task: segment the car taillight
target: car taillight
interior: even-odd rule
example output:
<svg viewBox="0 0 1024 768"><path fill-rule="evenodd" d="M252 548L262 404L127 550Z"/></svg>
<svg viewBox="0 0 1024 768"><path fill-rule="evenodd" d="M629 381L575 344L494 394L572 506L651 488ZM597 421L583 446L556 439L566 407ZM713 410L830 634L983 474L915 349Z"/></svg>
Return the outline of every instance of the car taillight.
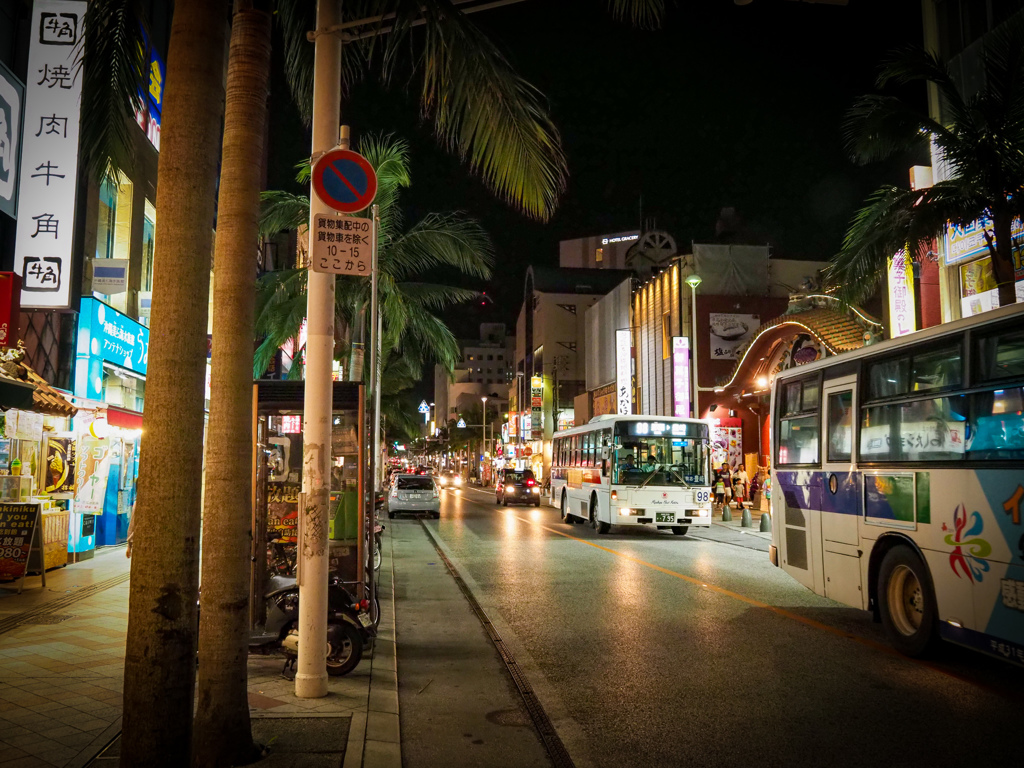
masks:
<svg viewBox="0 0 1024 768"><path fill-rule="evenodd" d="M369 609L369 599L363 599L352 606L355 610L366 611Z"/></svg>
<svg viewBox="0 0 1024 768"><path fill-rule="evenodd" d="M526 484L527 486L531 486L535 485L535 481L532 479L527 479Z"/></svg>

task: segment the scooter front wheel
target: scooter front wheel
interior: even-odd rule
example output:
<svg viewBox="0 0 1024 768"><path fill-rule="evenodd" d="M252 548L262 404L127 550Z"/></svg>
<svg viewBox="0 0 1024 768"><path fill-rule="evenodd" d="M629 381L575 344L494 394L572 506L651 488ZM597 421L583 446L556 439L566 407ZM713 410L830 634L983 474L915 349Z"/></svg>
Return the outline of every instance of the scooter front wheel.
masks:
<svg viewBox="0 0 1024 768"><path fill-rule="evenodd" d="M342 676L347 674L355 668L361 660L363 649L363 642L361 634L357 628L347 622L328 625L328 654L326 662L328 676Z"/></svg>

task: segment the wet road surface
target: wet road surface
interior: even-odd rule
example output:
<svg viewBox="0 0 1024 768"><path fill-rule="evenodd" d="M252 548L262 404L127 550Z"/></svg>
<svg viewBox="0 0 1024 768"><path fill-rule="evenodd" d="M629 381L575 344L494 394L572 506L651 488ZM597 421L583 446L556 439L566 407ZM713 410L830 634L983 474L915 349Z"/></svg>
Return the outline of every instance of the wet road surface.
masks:
<svg viewBox="0 0 1024 768"><path fill-rule="evenodd" d="M770 564L764 551L717 541L695 529L684 538L651 529L618 529L601 537L588 526L563 524L552 507L497 507L491 493L468 488L443 492L441 520L423 522L460 573L528 675L577 766L772 765L887 766L1022 765L1021 729L1024 724L1024 670L948 645L926 664L892 653L870 615L816 596ZM420 521L394 520L396 526L421 526Z"/></svg>

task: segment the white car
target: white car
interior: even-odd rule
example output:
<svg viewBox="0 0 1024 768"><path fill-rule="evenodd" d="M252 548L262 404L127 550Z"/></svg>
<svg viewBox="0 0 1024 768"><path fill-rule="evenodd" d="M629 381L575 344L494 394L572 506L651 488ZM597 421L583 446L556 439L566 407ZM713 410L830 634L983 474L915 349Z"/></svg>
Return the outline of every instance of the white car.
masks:
<svg viewBox="0 0 1024 768"><path fill-rule="evenodd" d="M388 518L393 519L397 513L426 513L429 517L440 518L440 498L439 489L434 477L429 475L405 474L395 475L387 500Z"/></svg>

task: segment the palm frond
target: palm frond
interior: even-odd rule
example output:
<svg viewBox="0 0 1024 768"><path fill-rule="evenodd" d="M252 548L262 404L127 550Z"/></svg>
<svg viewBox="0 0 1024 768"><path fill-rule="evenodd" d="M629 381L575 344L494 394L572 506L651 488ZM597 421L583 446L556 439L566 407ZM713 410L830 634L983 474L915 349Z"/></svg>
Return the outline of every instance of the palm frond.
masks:
<svg viewBox="0 0 1024 768"><path fill-rule="evenodd" d="M395 239L381 256L381 263L395 279L400 280L436 267L453 267L468 275L489 279L494 261L493 247L487 233L475 220L467 218L460 214L432 214L426 216L404 234Z"/></svg>
<svg viewBox="0 0 1024 768"><path fill-rule="evenodd" d="M142 95L149 87L147 39L144 30L144 13L142 0L93 0L87 7L84 22L84 47L79 50L77 63L82 77L82 96L81 146L86 172L97 182L118 170L131 168L135 160L134 144L135 116L142 106Z"/></svg>
<svg viewBox="0 0 1024 768"><path fill-rule="evenodd" d="M870 296L884 278L889 258L906 247L910 253L917 253L919 245L942 232L947 223L964 224L974 220L984 214L984 202L955 182L943 182L925 190L909 190L896 187L882 187L870 196L865 207L858 211L850 225L842 248L824 271L825 283L832 288L837 298L849 303L857 303Z"/></svg>
<svg viewBox="0 0 1024 768"><path fill-rule="evenodd" d="M278 190L271 190L260 193L261 206L259 222L259 234L264 237L271 236L282 231L298 230L309 223L310 210L309 199L307 195L300 195Z"/></svg>
<svg viewBox="0 0 1024 768"><path fill-rule="evenodd" d="M895 97L879 95L867 95L857 99L847 114L843 129L846 146L853 160L862 164L883 160L897 153L927 145L928 137L935 134L939 141L951 139L943 126Z"/></svg>
<svg viewBox="0 0 1024 768"><path fill-rule="evenodd" d="M416 64L424 76L420 102L425 114L433 117L437 137L471 167L497 196L536 219L549 219L566 184L567 166L559 135L549 116L540 92L517 74L496 46L446 0L426 0L397 6L399 16L385 46L385 78L389 77L394 60L410 43L411 22L424 17L422 49Z"/></svg>
<svg viewBox="0 0 1024 768"><path fill-rule="evenodd" d="M916 82L929 82L936 86L943 101L943 110L950 118L951 122L962 124L970 121L970 106L956 85L949 71L948 66L933 53L918 46L906 46L896 50L884 63L877 79L877 87L883 88L890 84L901 85Z"/></svg>
<svg viewBox="0 0 1024 768"><path fill-rule="evenodd" d="M608 0L609 11L616 20L627 20L634 26L641 29L654 29L660 27L665 14L665 0Z"/></svg>

